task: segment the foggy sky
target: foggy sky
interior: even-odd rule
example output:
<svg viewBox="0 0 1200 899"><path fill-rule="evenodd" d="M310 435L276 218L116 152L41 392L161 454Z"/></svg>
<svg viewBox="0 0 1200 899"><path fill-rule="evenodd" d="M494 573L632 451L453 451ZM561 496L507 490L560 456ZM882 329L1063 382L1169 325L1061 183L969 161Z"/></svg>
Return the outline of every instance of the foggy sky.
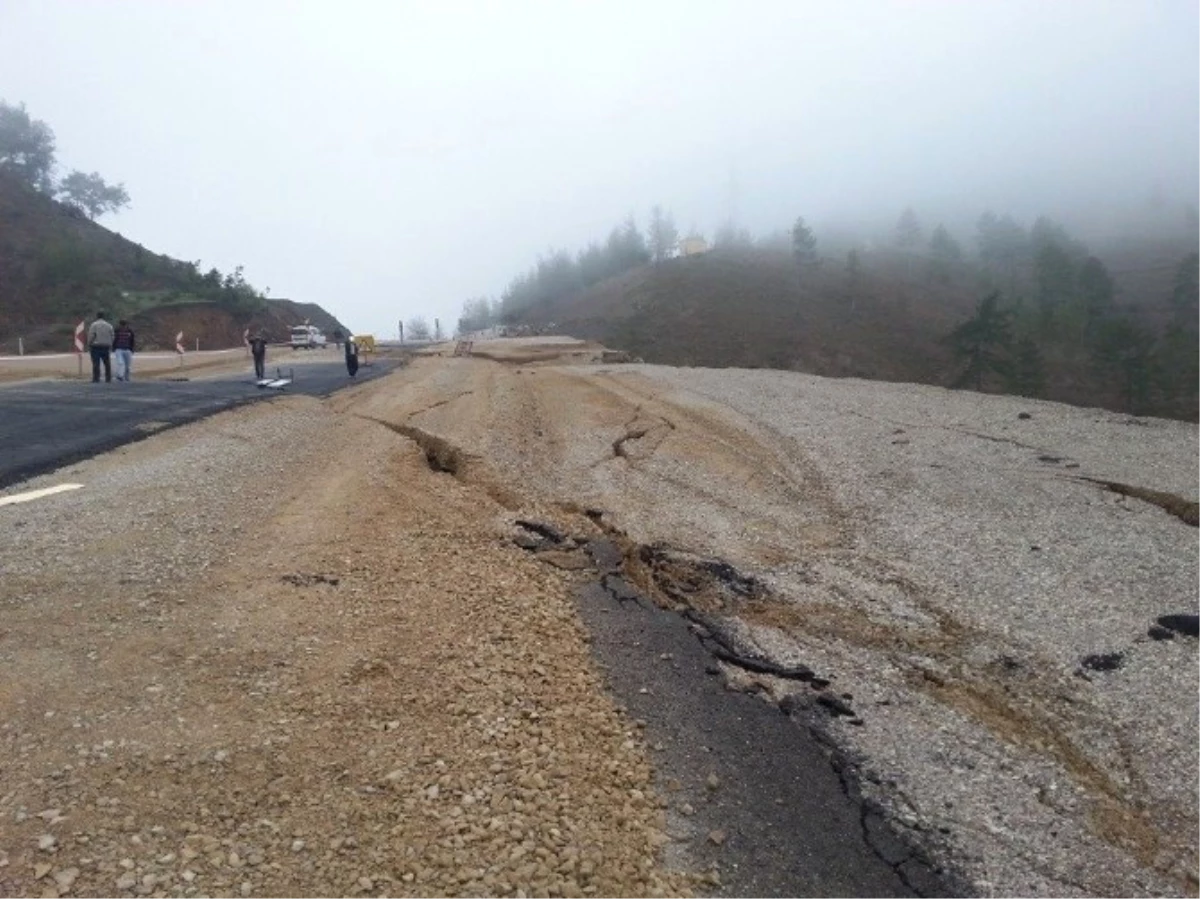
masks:
<svg viewBox="0 0 1200 899"><path fill-rule="evenodd" d="M57 132L59 164L125 182L133 206L100 221L152 250L226 270L243 263L248 280L273 296L320 303L357 331L394 337L397 319L423 315L452 329L465 297L499 293L508 280L551 247L580 248L633 211L642 223L655 202L671 209L682 232L693 226L710 234L729 213L755 233L787 227L798 214L817 224L894 217L911 203L924 222L970 223L987 206L1028 220L1040 212L1086 224L1117 202L1137 202L1155 190L1195 202L1200 151L1197 3L1147 0L1067 2L670 2L322 3L0 0L0 99L23 103Z"/></svg>

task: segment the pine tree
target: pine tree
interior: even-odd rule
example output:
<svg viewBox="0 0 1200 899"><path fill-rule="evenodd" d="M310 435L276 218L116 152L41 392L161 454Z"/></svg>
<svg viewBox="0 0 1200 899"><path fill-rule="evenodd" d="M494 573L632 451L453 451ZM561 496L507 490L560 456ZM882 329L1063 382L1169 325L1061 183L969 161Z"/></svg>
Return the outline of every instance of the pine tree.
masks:
<svg viewBox="0 0 1200 899"><path fill-rule="evenodd" d="M847 276L849 283L853 286L857 285L861 277L862 268L860 257L857 249L852 249L847 253L846 270Z"/></svg>
<svg viewBox="0 0 1200 899"><path fill-rule="evenodd" d="M1007 368L1005 380L1009 390L1018 395L1029 397L1038 397L1044 392L1047 381L1043 356L1035 341L1028 335L1017 340L1013 347L1012 359Z"/></svg>
<svg viewBox="0 0 1200 899"><path fill-rule="evenodd" d="M1048 242L1042 245L1035 258L1034 268L1037 296L1044 325L1052 322L1061 308L1071 303L1075 297L1076 273L1070 254L1059 243Z"/></svg>
<svg viewBox="0 0 1200 899"><path fill-rule="evenodd" d="M669 258L678 241L678 231L669 212L664 213L661 207L657 205L651 209L651 217L648 229L648 241L651 254L655 263L660 263Z"/></svg>
<svg viewBox="0 0 1200 899"><path fill-rule="evenodd" d="M817 241L813 232L807 225L802 217L798 217L791 232L792 238L792 251L798 269L802 269L813 264L817 259Z"/></svg>
<svg viewBox="0 0 1200 899"><path fill-rule="evenodd" d="M989 372L1004 375L1008 370L1006 352L1011 342L1011 316L1008 310L1000 309L1000 293L994 292L984 297L979 303L974 317L956 328L945 339L957 356L966 361L966 367L952 385L957 388L970 385L980 392L983 388L984 378Z"/></svg>
<svg viewBox="0 0 1200 899"><path fill-rule="evenodd" d="M1200 310L1200 253L1192 253L1182 260L1177 270L1170 302L1174 323L1179 327L1193 330L1197 328L1197 317Z"/></svg>
<svg viewBox="0 0 1200 899"><path fill-rule="evenodd" d="M1087 259L1080 270L1078 280L1078 299L1084 318L1086 331L1090 334L1102 318L1111 312L1114 295L1114 283L1106 268L1098 258L1092 256Z"/></svg>
<svg viewBox="0 0 1200 899"><path fill-rule="evenodd" d="M1159 347L1159 364L1154 371L1157 386L1168 403L1193 400L1200 395L1200 334L1173 323L1167 328Z"/></svg>
<svg viewBox="0 0 1200 899"><path fill-rule="evenodd" d="M1029 250L1029 238L1024 229L1008 215L998 216L989 211L982 215L977 225L980 260L988 270L1005 278L1011 289L1015 290L1018 270L1027 259Z"/></svg>
<svg viewBox="0 0 1200 899"><path fill-rule="evenodd" d="M962 259L962 248L943 225L939 224L932 234L929 247L930 259L930 273L935 280L946 281Z"/></svg>
<svg viewBox="0 0 1200 899"><path fill-rule="evenodd" d="M896 243L901 249L910 250L915 249L921 243L921 227L915 213L912 208L908 207L902 213L897 223L896 230Z"/></svg>
<svg viewBox="0 0 1200 899"><path fill-rule="evenodd" d="M856 309L859 289L861 284L862 267L858 250L853 248L847 253L846 268L847 282L850 295L850 310L852 314Z"/></svg>
<svg viewBox="0 0 1200 899"><path fill-rule="evenodd" d="M1100 326L1096 340L1092 344L1092 360L1102 377L1109 379L1119 391L1128 411L1135 414L1149 407L1155 379L1154 337L1146 328L1129 318L1108 319Z"/></svg>

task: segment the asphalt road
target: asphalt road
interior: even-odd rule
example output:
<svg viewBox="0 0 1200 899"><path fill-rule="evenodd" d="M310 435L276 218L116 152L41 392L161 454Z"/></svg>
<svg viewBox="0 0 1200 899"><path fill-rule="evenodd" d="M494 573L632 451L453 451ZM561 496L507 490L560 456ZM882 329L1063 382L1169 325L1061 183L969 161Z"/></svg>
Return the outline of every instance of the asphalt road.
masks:
<svg viewBox="0 0 1200 899"><path fill-rule="evenodd" d="M915 848L904 843L874 808L865 805L831 742L760 698L726 689L710 655L681 616L657 606L611 570L604 580L581 588L576 604L592 638L592 645L609 687L635 718L645 721L645 739L655 747L660 792L669 800L676 838L688 839L693 862L702 869L713 863L720 868L721 884L716 896L950 896L971 894L953 874L933 868ZM692 810L679 813L686 799Z"/></svg>
<svg viewBox="0 0 1200 899"><path fill-rule="evenodd" d="M39 381L0 386L0 488L150 435L142 425L151 422L172 426L203 418L226 409L278 395L279 391L257 388L252 378L242 374L203 380L173 381L154 380L94 384L89 381ZM394 368L394 363L378 361L372 366L361 368L352 382L341 362L305 364L294 368L295 379L285 392L324 396L348 385L381 376ZM276 367L268 365L268 374L273 376Z"/></svg>

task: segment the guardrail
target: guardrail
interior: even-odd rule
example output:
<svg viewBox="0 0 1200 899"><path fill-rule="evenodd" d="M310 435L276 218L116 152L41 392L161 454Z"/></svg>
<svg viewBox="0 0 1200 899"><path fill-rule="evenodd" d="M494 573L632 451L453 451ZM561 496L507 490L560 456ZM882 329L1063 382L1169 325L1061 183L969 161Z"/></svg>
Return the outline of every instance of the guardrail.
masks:
<svg viewBox="0 0 1200 899"><path fill-rule="evenodd" d="M247 348L242 347L219 350L188 351L184 354L163 351L153 352L135 352L135 360L160 359L176 359L183 354L186 358L219 356L239 353L244 354L248 352ZM0 362L4 363L15 362L30 362L72 359L80 355L88 358L89 353L85 352L81 354L69 353L10 355L0 355Z"/></svg>

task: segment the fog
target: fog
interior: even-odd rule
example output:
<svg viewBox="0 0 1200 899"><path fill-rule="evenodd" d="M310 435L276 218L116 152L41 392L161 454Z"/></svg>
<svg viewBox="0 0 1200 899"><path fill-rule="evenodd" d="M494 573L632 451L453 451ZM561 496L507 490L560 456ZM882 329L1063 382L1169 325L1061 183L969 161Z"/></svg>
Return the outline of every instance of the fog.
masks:
<svg viewBox="0 0 1200 899"><path fill-rule="evenodd" d="M910 204L922 219L965 229L986 207L1027 219L1044 213L1081 228L1110 227L1153 195L1172 203L1195 202L1200 151L1197 5L1193 2L871 2L435 3L98 3L4 0L0 4L0 99L23 103L58 134L58 163L126 183L133 205L102 223L153 250L227 271L242 263L251 282L274 296L321 303L356 331L394 336L397 319L421 315L451 328L467 296L494 294L550 247L579 248L633 212L643 223L653 203L671 209L679 229L711 232L728 216L757 234L786 227L800 214L820 229L891 220Z"/></svg>

